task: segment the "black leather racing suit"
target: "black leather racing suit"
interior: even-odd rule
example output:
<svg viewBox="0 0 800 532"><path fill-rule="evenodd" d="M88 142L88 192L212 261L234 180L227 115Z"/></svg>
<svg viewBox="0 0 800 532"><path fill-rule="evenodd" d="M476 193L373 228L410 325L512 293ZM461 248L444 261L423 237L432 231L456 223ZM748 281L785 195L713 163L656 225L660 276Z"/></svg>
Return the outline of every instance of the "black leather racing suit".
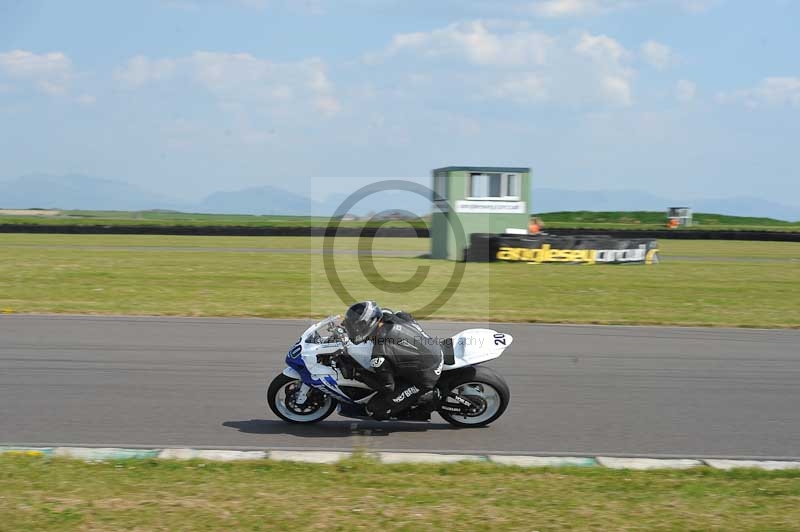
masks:
<svg viewBox="0 0 800 532"><path fill-rule="evenodd" d="M413 318L410 314L403 312L394 313L385 309L381 326L375 335L371 361L378 383L378 394L369 401L367 408L376 419L384 419L413 405L421 396L434 388L441 374L443 363L443 353L438 340L429 336Z"/></svg>

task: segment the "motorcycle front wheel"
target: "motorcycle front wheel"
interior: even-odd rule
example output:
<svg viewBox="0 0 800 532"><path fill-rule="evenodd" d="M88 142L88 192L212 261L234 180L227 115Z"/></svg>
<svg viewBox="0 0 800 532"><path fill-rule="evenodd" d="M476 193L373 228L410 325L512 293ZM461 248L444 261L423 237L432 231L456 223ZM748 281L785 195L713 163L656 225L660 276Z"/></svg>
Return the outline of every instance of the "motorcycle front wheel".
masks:
<svg viewBox="0 0 800 532"><path fill-rule="evenodd" d="M510 391L504 379L499 374L486 367L478 366L459 373L458 377L446 381L446 385L440 388L442 392L441 406L462 408L462 413L451 412L441 408L438 411L442 418L454 426L467 428L482 427L491 423L500 417L507 408L510 398ZM456 396L472 404L468 409L463 409L462 403L456 400Z"/></svg>
<svg viewBox="0 0 800 532"><path fill-rule="evenodd" d="M267 390L267 403L272 412L285 421L292 423L315 423L323 420L333 413L338 403L336 400L314 388L310 389L305 402L297 405L296 399L302 383L297 379L281 374L273 379Z"/></svg>

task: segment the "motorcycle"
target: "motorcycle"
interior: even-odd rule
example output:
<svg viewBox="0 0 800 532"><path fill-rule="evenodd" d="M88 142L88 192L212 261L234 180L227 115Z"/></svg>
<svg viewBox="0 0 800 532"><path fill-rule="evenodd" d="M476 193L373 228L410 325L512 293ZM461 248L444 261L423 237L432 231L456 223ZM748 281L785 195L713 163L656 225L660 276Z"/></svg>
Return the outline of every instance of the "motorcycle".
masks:
<svg viewBox="0 0 800 532"><path fill-rule="evenodd" d="M376 392L368 383L374 371L370 364L373 344L369 341L356 345L350 341L340 323L341 316L330 316L308 328L287 352L285 359L287 368L272 380L267 389L267 402L273 413L286 422L304 424L319 422L331 415L338 408L339 415L350 418L370 419L365 407ZM441 375L435 390L425 401L421 401L390 419L408 421L430 421L431 414L435 412L452 425L459 427L480 427L490 424L501 416L508 406L510 397L509 388L503 377L490 368L480 364L500 357L513 341L513 336L490 329L475 328L462 331L451 338L439 340L444 356Z"/></svg>

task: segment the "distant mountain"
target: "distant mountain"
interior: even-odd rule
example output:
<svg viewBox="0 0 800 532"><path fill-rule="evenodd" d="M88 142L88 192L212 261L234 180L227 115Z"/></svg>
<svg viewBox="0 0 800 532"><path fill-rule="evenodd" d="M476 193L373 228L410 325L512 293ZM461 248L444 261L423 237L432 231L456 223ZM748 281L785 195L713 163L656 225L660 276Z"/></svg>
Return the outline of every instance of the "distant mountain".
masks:
<svg viewBox="0 0 800 532"><path fill-rule="evenodd" d="M0 183L0 208L46 208L100 210L120 210L171 209L181 206L179 202L137 186L123 182L79 175L54 176L48 175L28 175L14 180Z"/></svg>
<svg viewBox="0 0 800 532"><path fill-rule="evenodd" d="M310 198L281 189L268 186L263 186L234 191L217 192L207 197L197 205L191 208L197 212L236 214L276 215L288 215L309 216L315 211L316 203Z"/></svg>
<svg viewBox="0 0 800 532"><path fill-rule="evenodd" d="M0 208L46 208L100 210L130 210L167 209L194 212L245 214L303 215L330 216L354 191L338 192L319 199L307 197L314 192L301 187L296 193L272 186L265 186L213 193L200 202L185 203L124 182L77 175L56 176L42 175L29 175L10 181L0 182ZM530 211L539 213L548 212L585 210L592 211L660 211L672 206L691 206L693 211L743 216L761 216L790 221L800 221L800 208L751 197L719 198L698 198L694 200L675 200L636 190L604 191L577 191L535 187L532 191ZM387 191L371 195L358 202L349 212L359 215L401 209L422 215L431 211L431 201L415 194L399 191Z"/></svg>
<svg viewBox="0 0 800 532"><path fill-rule="evenodd" d="M432 203L428 198L409 192L393 190L389 190L368 195L358 201L349 209L350 213L363 216L369 213L378 214L385 211L405 210L418 215L428 214L432 209ZM338 193L329 195L324 201L316 205L314 215L323 216L330 216L337 212L346 200L354 200L359 198L353 195L354 191L347 193Z"/></svg>

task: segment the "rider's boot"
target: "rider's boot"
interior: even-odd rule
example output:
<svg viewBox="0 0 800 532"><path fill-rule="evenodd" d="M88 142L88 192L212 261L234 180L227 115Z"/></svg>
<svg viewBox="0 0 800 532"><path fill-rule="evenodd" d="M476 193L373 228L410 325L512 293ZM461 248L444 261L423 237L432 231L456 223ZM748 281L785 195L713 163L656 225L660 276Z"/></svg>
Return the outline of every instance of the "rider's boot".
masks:
<svg viewBox="0 0 800 532"><path fill-rule="evenodd" d="M418 407L431 405L435 410L437 402L441 400L441 394L437 387L422 394L417 401L415 406Z"/></svg>
<svg viewBox="0 0 800 532"><path fill-rule="evenodd" d="M365 405L365 409L368 415L374 419L380 421L388 419L391 413L391 408L389 407L389 403L386 397L379 393L378 393Z"/></svg>

